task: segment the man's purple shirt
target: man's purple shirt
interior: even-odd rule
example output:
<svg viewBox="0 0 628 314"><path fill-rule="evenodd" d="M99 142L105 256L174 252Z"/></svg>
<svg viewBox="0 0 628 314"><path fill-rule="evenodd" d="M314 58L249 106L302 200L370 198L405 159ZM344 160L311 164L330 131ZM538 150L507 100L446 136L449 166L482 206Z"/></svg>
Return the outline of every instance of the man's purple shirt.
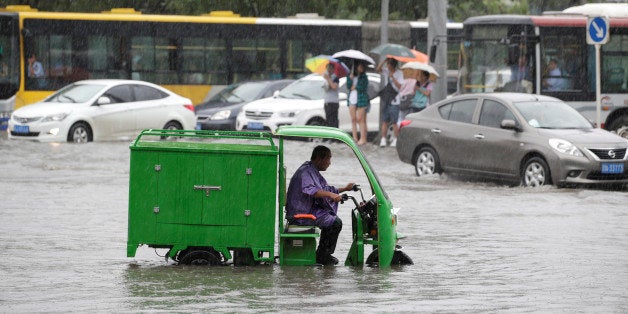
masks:
<svg viewBox="0 0 628 314"><path fill-rule="evenodd" d="M315 224L321 227L327 227L332 225L336 218L338 204L327 197L319 198L315 198L314 194L320 190L338 193L338 189L328 185L326 181L315 166L309 160L297 169L290 181L287 193L287 199L286 210L288 219L297 214L313 214L317 218ZM300 224L313 224L305 219L299 219L294 222Z"/></svg>

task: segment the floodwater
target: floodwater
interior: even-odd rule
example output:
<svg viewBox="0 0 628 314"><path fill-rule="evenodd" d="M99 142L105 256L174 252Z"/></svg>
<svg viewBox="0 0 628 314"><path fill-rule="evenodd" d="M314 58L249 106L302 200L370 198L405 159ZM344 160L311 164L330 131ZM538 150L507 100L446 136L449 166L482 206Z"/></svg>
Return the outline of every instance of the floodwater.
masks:
<svg viewBox="0 0 628 314"><path fill-rule="evenodd" d="M290 312L574 312L628 312L628 192L599 189L558 189L551 187L532 189L461 180L445 176L417 178L411 165L400 163L393 148L382 149L369 145L363 149L396 207L400 207L398 231L407 236L401 243L415 264L387 269L338 266L282 267L276 265L249 267L182 267L163 259L164 251L141 247L134 258L126 257L129 146L127 142L90 143L85 145L18 142L0 139L1 164L0 237L0 304L3 312ZM333 151L332 165L324 175L331 184L343 185L351 181L368 186L351 152L341 144L330 144ZM286 147L289 176L310 154L313 143L289 142ZM345 223L335 255L343 262L350 243L350 205L345 202L339 215Z"/></svg>

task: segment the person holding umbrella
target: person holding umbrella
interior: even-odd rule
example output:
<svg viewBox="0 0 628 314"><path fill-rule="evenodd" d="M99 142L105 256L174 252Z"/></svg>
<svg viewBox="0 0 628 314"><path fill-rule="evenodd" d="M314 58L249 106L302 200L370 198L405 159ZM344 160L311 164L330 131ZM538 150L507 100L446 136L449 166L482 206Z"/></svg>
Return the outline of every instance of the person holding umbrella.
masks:
<svg viewBox="0 0 628 314"><path fill-rule="evenodd" d="M326 81L326 85L325 87L326 91L324 99L324 108L326 119L327 126L338 128L339 124L338 118L339 100L338 92L339 78L334 74L335 70L334 64L328 63L326 67L326 71L323 75L323 77Z"/></svg>
<svg viewBox="0 0 628 314"><path fill-rule="evenodd" d="M366 66L363 62L355 61L355 74L353 71L347 79L347 85L350 91L356 90L357 94L357 102L354 106L349 102L349 108L352 125L352 134L355 142L357 140L357 145L364 145L367 141L367 133L368 133L366 116L368 107L370 106L370 102L368 92L368 88L369 82L366 73ZM357 135L358 127L360 132L360 136L358 141Z"/></svg>
<svg viewBox="0 0 628 314"><path fill-rule="evenodd" d="M376 71L381 73L386 80L386 84L380 95L380 103L384 108L382 112L381 127L381 134L380 147L385 147L387 144L387 138L388 126L392 125L394 133L391 143L392 148L396 146L396 136L398 132L397 122L399 114L399 98L397 97L400 88L404 81L404 76L402 71L398 69L398 61L392 58L387 58L377 66Z"/></svg>

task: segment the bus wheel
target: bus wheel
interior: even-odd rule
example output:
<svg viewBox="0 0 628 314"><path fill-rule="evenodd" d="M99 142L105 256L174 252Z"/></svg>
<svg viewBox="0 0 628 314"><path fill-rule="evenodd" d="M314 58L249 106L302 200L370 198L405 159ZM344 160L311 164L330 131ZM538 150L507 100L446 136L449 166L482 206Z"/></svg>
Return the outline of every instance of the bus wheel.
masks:
<svg viewBox="0 0 628 314"><path fill-rule="evenodd" d="M615 118L608 126L608 130L615 133L624 138L628 138L628 114L624 114L620 116Z"/></svg>
<svg viewBox="0 0 628 314"><path fill-rule="evenodd" d="M84 143L89 142L93 140L91 129L87 123L83 122L77 122L72 125L68 133L67 141L75 143Z"/></svg>
<svg viewBox="0 0 628 314"><path fill-rule="evenodd" d="M177 256L178 263L184 265L206 265L211 266L218 265L222 264L221 259L221 254L213 249L211 248L189 248L179 252Z"/></svg>

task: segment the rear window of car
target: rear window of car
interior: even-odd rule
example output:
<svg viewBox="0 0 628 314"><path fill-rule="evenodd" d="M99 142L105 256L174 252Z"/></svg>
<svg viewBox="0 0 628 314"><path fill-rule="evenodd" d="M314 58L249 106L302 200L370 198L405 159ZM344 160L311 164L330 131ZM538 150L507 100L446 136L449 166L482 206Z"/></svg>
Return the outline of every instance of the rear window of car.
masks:
<svg viewBox="0 0 628 314"><path fill-rule="evenodd" d="M148 86L138 85L134 85L134 90L136 101L144 101L160 99L164 98L168 96L167 94L155 88Z"/></svg>
<svg viewBox="0 0 628 314"><path fill-rule="evenodd" d="M467 123L471 123L475 109L477 101L476 99L464 99L466 100L455 101L448 104L444 105L439 108L439 113L443 119Z"/></svg>

